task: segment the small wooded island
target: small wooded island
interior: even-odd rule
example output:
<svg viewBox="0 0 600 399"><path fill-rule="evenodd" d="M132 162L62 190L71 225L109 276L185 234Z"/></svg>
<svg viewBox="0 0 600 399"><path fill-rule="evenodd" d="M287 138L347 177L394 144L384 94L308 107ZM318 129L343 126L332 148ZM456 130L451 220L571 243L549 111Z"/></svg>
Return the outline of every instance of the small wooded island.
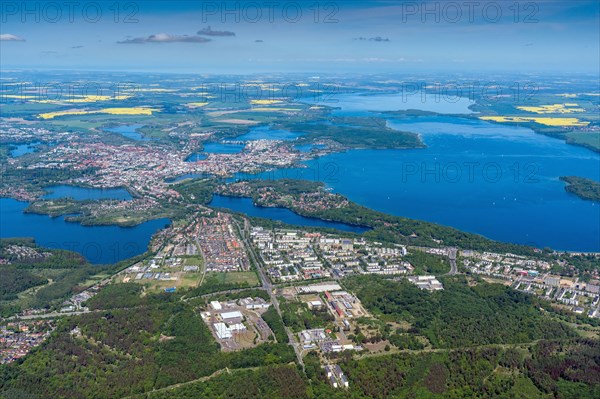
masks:
<svg viewBox="0 0 600 399"><path fill-rule="evenodd" d="M600 183L597 182L591 179L573 176L568 176L559 178L563 181L567 183L565 189L569 192L574 194L585 200L600 201Z"/></svg>

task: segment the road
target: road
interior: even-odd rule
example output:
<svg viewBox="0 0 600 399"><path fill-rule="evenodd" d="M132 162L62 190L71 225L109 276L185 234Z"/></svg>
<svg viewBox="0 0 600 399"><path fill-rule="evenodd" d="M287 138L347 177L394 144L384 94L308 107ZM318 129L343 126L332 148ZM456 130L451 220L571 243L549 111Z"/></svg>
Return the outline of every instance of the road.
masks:
<svg viewBox="0 0 600 399"><path fill-rule="evenodd" d="M458 252L457 248L447 248L447 252L450 263L451 269L448 275L454 275L458 274L458 270L456 261L457 253Z"/></svg>
<svg viewBox="0 0 600 399"><path fill-rule="evenodd" d="M198 252L202 258L202 269L203 273L201 279L197 285L197 287L201 286L206 276L207 270L206 262L205 261L206 259L202 250L202 248L199 242L198 237L195 237L194 239L198 250Z"/></svg>
<svg viewBox="0 0 600 399"><path fill-rule="evenodd" d="M216 377L222 374L230 374L247 371L256 371L261 369L263 367L250 367L246 368L230 369L228 367L216 371L211 375L188 381L172 385L162 388L151 390L148 394L168 391L189 385L192 385L199 382L204 382ZM128 396L123 399L128 399L133 398L138 396Z"/></svg>
<svg viewBox="0 0 600 399"><path fill-rule="evenodd" d="M255 252L253 247L248 237L250 225L247 219L244 219L244 227L242 230L236 221L235 223L237 228L244 243L248 249L248 251L256 266L262 285L263 289L265 289L269 295L273 305L280 317L282 316L278 301L274 293L272 284L265 272L263 266ZM304 371L305 366L302 357L302 349L299 343L296 343L294 335L290 329L286 326L284 326L287 336L288 334L289 343L293 348L298 362Z"/></svg>
<svg viewBox="0 0 600 399"><path fill-rule="evenodd" d="M82 311L70 312L57 312L38 314L23 316L14 316L0 320L7 321L29 320L55 318L71 316L80 315L93 312L89 310L80 310Z"/></svg>

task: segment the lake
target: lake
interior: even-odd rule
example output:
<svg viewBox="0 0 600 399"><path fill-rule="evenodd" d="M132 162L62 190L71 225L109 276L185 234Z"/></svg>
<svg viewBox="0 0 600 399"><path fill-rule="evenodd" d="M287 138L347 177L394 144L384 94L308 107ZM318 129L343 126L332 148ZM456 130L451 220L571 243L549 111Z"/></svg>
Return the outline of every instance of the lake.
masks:
<svg viewBox="0 0 600 399"><path fill-rule="evenodd" d="M248 133L236 137L231 140L238 141L275 140L294 140L299 137L302 133L296 133L285 130L272 129L268 126L258 126L250 129ZM205 143L203 152L193 153L186 159L186 162L196 162L207 158L207 153L226 154L232 154L239 153L245 148L245 144L223 143Z"/></svg>
<svg viewBox="0 0 600 399"><path fill-rule="evenodd" d="M317 150L322 149L327 147L325 145L317 144L301 144L303 145L298 145L294 146L298 151L308 153L314 150Z"/></svg>
<svg viewBox="0 0 600 399"><path fill-rule="evenodd" d="M15 158L19 157L23 155L35 152L37 150L37 146L41 143L37 142L33 142L35 143L17 144L14 145L15 148L10 151L9 154L10 157Z"/></svg>
<svg viewBox="0 0 600 399"><path fill-rule="evenodd" d="M148 141L152 139L148 138L137 132L137 130L143 127L145 125L135 124L130 125L123 125L115 127L107 128L105 129L106 131L119 134L127 138L137 141Z"/></svg>
<svg viewBox="0 0 600 399"><path fill-rule="evenodd" d="M188 156L185 161L188 162L195 162L207 159L207 153L222 154L234 154L239 153L245 148L245 144L219 143L206 143L205 142L203 152L193 153Z"/></svg>
<svg viewBox="0 0 600 399"><path fill-rule="evenodd" d="M38 245L45 247L67 249L81 254L93 264L104 264L117 262L145 252L151 237L155 232L171 222L167 219L152 220L134 227L104 226L83 226L78 223L70 223L65 221L63 217L52 218L44 215L22 213L28 203L5 198L0 198L0 206L2 213L2 217L0 221L0 237L33 237Z"/></svg>
<svg viewBox="0 0 600 399"><path fill-rule="evenodd" d="M233 154L241 152L245 148L245 144L215 143L208 143L204 145L204 152L208 153L223 154Z"/></svg>
<svg viewBox="0 0 600 399"><path fill-rule="evenodd" d="M166 180L167 183L175 183L183 181L183 180L201 178L206 178L207 176L208 175L193 173L188 173L183 175L182 175L172 178Z"/></svg>
<svg viewBox="0 0 600 399"><path fill-rule="evenodd" d="M238 174L237 178L261 178L265 179L298 178L322 181L339 193L364 206L395 215L434 222L502 241L573 251L600 251L600 203L583 200L565 191L564 184L558 177L570 175L585 177L600 181L600 155L584 148L565 144L560 140L537 134L529 129L449 116L390 119L388 124L391 128L419 133L428 147L423 149L401 150L358 150L332 154L306 162L307 168L283 169L252 176Z"/></svg>
<svg viewBox="0 0 600 399"><path fill-rule="evenodd" d="M382 94L362 94L358 93L348 94L339 94L333 93L317 98L304 98L299 101L341 109L335 110L332 114L343 116L347 115L360 116L371 116L373 111L390 111L407 110L411 109L434 112L444 114L470 114L473 112L469 108L474 102L464 97L453 97L454 93L449 92L447 97L435 95L431 93L413 94L394 93Z"/></svg>
<svg viewBox="0 0 600 399"><path fill-rule="evenodd" d="M269 126L258 126L250 129L251 130L247 133L236 137L235 140L245 141L266 140L282 140L286 141L290 140L294 140L301 136L301 133L297 133L286 130L273 129Z"/></svg>
<svg viewBox="0 0 600 399"><path fill-rule="evenodd" d="M237 178L299 178L322 181L337 192L362 205L391 214L443 224L503 241L571 251L600 251L600 203L583 200L567 192L558 177L571 175L585 177L600 181L600 155L584 148L565 144L560 140L537 134L530 129L450 116L388 118L388 127L419 133L428 148L407 150L356 150L333 154L306 162L306 168L283 169L256 175L238 175ZM123 251L111 256L110 242L117 249L124 248L124 242L143 253L152 233L164 225L165 221L153 221L133 228L107 227L85 227L56 218L37 215L22 215L25 204L2 198L1 236L35 236L41 245L84 241L89 243L102 242L102 254L93 256L102 262L125 258ZM397 95L362 96L354 94L341 96L337 105L342 108L339 112L358 115L370 114L369 110L377 111L416 108L430 110L433 105L447 113L468 112L469 100L456 103L433 103L426 107L419 101L409 104ZM213 205L261 217L298 225L338 228L342 230L359 232L357 227L305 218L284 209L255 207L251 200L216 196ZM47 198L75 195L77 199L102 198L103 194L91 189L58 186L58 192ZM281 138L293 139L289 132L273 130L263 127L253 128L245 137L252 139L269 138L272 133ZM242 150L244 145L211 143L206 145L206 152L234 153Z"/></svg>
<svg viewBox="0 0 600 399"><path fill-rule="evenodd" d="M122 188L116 188L106 189L81 187L65 185L58 185L44 188L50 192L42 198L46 199L69 198L76 200L97 200L106 199L127 200L131 200L132 198L131 194L126 190Z"/></svg>
<svg viewBox="0 0 600 399"><path fill-rule="evenodd" d="M237 212L243 213L250 216L264 218L278 221L293 225L313 227L331 228L359 234L369 230L368 228L341 223L324 221L319 219L304 217L284 208L260 207L254 205L251 198L245 198L214 195L213 199L209 205L214 207L230 209Z"/></svg>
<svg viewBox="0 0 600 399"><path fill-rule="evenodd" d="M207 154L203 153L192 153L191 155L187 157L185 161L188 162L196 162L207 159Z"/></svg>

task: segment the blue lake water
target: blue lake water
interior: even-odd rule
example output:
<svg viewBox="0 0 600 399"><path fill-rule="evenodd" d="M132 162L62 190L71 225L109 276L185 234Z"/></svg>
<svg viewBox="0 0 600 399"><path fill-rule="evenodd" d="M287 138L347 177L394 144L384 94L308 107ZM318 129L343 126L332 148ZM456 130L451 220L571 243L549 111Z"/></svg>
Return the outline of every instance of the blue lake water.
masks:
<svg viewBox="0 0 600 399"><path fill-rule="evenodd" d="M107 189L93 188L80 187L65 185L61 185L57 186L52 186L45 189L51 193L44 196L45 199L70 198L77 200L93 200L108 199L127 200L131 200L132 198L131 194L126 190L122 188Z"/></svg>
<svg viewBox="0 0 600 399"><path fill-rule="evenodd" d="M187 157L185 161L188 162L195 162L207 159L207 154L203 153L192 153L191 155Z"/></svg>
<svg viewBox="0 0 600 399"><path fill-rule="evenodd" d="M106 131L119 134L127 138L137 141L148 141L152 139L148 138L137 132L138 129L144 126L139 124L134 124L132 125L123 125L115 127L105 129Z"/></svg>
<svg viewBox="0 0 600 399"><path fill-rule="evenodd" d="M243 213L250 216L270 219L294 225L314 227L332 228L344 231L356 233L362 233L369 230L367 228L340 223L324 221L319 219L305 217L297 214L287 209L281 208L259 207L254 205L252 199L248 198L231 197L215 195L209 205L216 207L230 209L234 211Z"/></svg>
<svg viewBox="0 0 600 399"><path fill-rule="evenodd" d="M13 145L17 148L12 149L9 154L9 156L14 158L19 157L23 155L35 152L37 150L37 146L41 143L37 142L34 142L36 143L19 144Z"/></svg>
<svg viewBox="0 0 600 399"><path fill-rule="evenodd" d="M564 250L583 251L600 251L600 203L582 200L565 191L559 176L576 175L600 181L600 155L584 148L568 145L559 140L536 134L529 129L448 116L411 118L389 118L389 127L419 133L428 147L414 150L359 150L329 155L306 163L306 168L285 169L251 176L238 175L237 178L300 178L323 181L335 191L362 205L392 214L439 223L499 240ZM166 219L148 222L132 228L109 226L86 227L57 218L21 213L27 204L8 199L1 199L0 237L34 237L40 245L76 250L94 263L111 263L144 252L152 234L167 223ZM325 104L342 108L338 113L350 115L365 115L378 111L415 108L446 113L468 113L469 102L458 103L413 100L410 104L400 97L390 102L390 95L374 96L347 95L340 98L337 104ZM362 228L301 217L286 209L254 207L251 200L216 196L211 205L231 209L254 216L278 220L291 224L320 227L332 227L347 231L362 232ZM115 198L112 194L99 193L93 189L59 186L58 191L47 198L70 196L79 199ZM273 132L282 139L294 139L286 133L261 127L251 130L246 139L267 138ZM206 145L205 152L232 153L242 151L243 145L211 143Z"/></svg>
<svg viewBox="0 0 600 399"><path fill-rule="evenodd" d="M51 248L59 248L71 250L81 254L94 264L104 264L117 262L145 252L152 234L169 223L169 219L160 219L147 222L134 227L102 226L94 226L88 227L75 223L66 222L63 217L52 218L44 215L28 214L23 213L27 203L5 198L1 198L0 205L2 212L2 217L0 221L0 237L33 237L39 245Z"/></svg>
<svg viewBox="0 0 600 399"><path fill-rule="evenodd" d="M600 181L600 155L584 148L568 145L560 140L537 134L526 128L493 124L478 120L441 116L389 120L390 127L419 133L428 147L424 149L404 150L359 150L333 154L307 162L307 168L285 169L252 176L241 175L237 178L300 178L323 181L337 192L362 205L391 214L439 223L499 240L562 250L585 251L600 251L600 203L583 200L565 191L559 176L575 175Z"/></svg>
<svg viewBox="0 0 600 399"><path fill-rule="evenodd" d="M314 149L321 149L326 147L325 145L315 144L305 144L301 145L296 145L295 148L301 152L310 152Z"/></svg>
<svg viewBox="0 0 600 399"><path fill-rule="evenodd" d="M237 140L245 141L262 140L294 140L302 135L299 133L292 132L288 130L283 130L273 129L268 126L258 126L250 129L248 133L239 136L234 139Z"/></svg>
<svg viewBox="0 0 600 399"><path fill-rule="evenodd" d="M365 95L361 94L338 94L334 93L326 94L321 97L303 98L301 101L324 106L340 108L340 110L334 111L334 115L360 115L364 116L372 114L373 111L393 111L414 109L419 110L435 112L445 114L471 114L472 112L468 107L474 103L466 97L457 97L455 92L449 91L444 95L438 95L430 93L426 93L411 94L412 89L407 88L406 94L401 93Z"/></svg>
<svg viewBox="0 0 600 399"><path fill-rule="evenodd" d="M167 179L166 182L169 183L174 183L182 181L188 179L193 179L198 178L207 177L206 175L193 173L189 173L171 179Z"/></svg>
<svg viewBox="0 0 600 399"><path fill-rule="evenodd" d="M208 143L204 145L204 151L208 153L225 154L233 154L241 152L245 146L244 144L236 144L212 143Z"/></svg>
<svg viewBox="0 0 600 399"><path fill-rule="evenodd" d="M203 152L193 153L188 156L185 161L188 162L195 162L206 159L208 153L223 154L235 154L239 153L243 150L245 146L244 144L216 143L205 143L204 146Z"/></svg>
<svg viewBox="0 0 600 399"><path fill-rule="evenodd" d="M269 126L252 127L248 133L236 137L232 140L239 141L272 140L294 140L300 136L300 133L296 133L286 130L271 129ZM207 158L207 153L228 154L233 154L241 152L245 146L244 144L222 143L205 143L203 152L195 153L191 154L186 160L186 162L196 162Z"/></svg>

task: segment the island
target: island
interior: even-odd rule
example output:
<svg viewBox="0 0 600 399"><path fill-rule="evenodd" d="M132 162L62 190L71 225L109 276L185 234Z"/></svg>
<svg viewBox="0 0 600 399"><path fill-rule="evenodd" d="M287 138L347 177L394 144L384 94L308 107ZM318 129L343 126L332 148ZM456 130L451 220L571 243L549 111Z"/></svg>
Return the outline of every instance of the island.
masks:
<svg viewBox="0 0 600 399"><path fill-rule="evenodd" d="M573 176L566 176L559 178L566 183L565 190L585 200L596 201L596 202L600 201L600 183L597 182L591 179Z"/></svg>

